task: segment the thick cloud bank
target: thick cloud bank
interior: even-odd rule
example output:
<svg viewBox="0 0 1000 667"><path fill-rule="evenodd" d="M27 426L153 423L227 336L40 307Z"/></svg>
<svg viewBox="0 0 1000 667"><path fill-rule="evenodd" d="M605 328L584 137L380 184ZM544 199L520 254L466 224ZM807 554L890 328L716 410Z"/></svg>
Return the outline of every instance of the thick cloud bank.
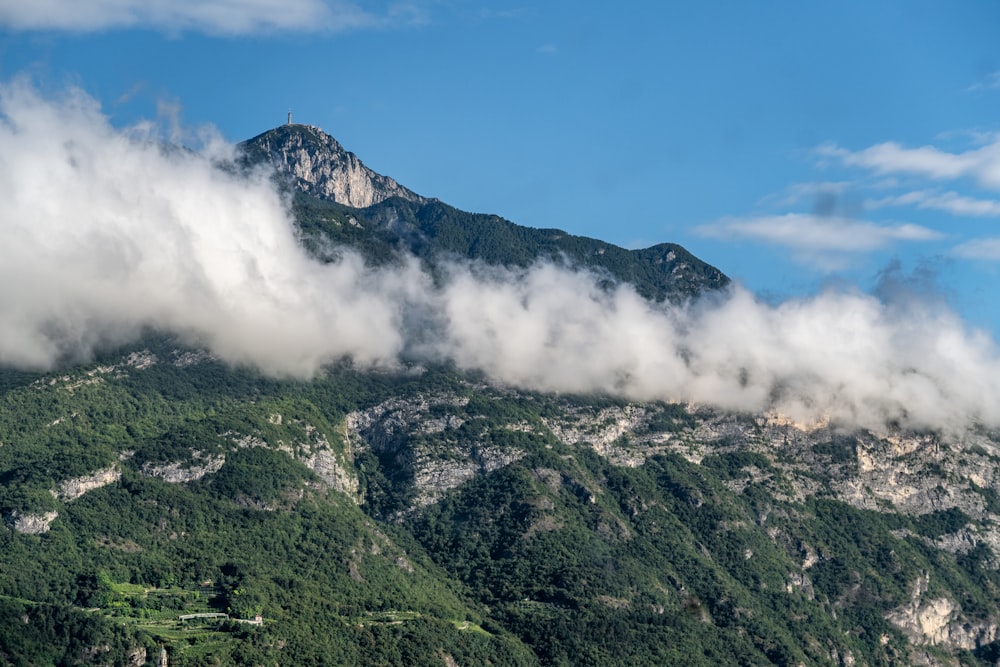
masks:
<svg viewBox="0 0 1000 667"><path fill-rule="evenodd" d="M496 380L531 389L612 392L628 398L692 401L747 411L775 410L803 422L825 419L873 428L896 422L905 426L954 429L973 422L1000 425L1000 355L990 337L971 330L944 308L908 301L896 305L870 295L839 291L770 307L739 288L681 308L648 303L626 286L610 291L600 289L591 275L544 265L520 272L456 264L437 288L411 261L402 268L373 270L348 251L334 264L321 265L302 251L286 206L263 171L248 178L217 167L231 157L231 148L214 141L201 153L165 148L146 129L112 129L94 101L78 91L56 101L45 99L29 86L17 83L0 88L0 363L43 368L90 353L98 345L129 340L148 327L172 331L233 363L250 363L271 374L309 377L328 362L347 357L359 364L391 366L404 354L484 371Z"/></svg>
<svg viewBox="0 0 1000 667"><path fill-rule="evenodd" d="M110 127L91 98L77 92L56 103L43 100L31 89L17 83L0 91L0 362L45 367L67 355L85 353L101 342L126 340L145 327L168 329L206 346L228 361L253 363L269 373L308 375L319 365L345 355L364 363L390 362L403 345L397 309L409 290L420 289L421 277L414 272L367 273L358 259L350 254L338 264L323 266L307 258L296 239L284 204L263 173L245 179L214 166L227 158L224 145L210 145L205 154L165 148L143 127L121 132Z"/></svg>

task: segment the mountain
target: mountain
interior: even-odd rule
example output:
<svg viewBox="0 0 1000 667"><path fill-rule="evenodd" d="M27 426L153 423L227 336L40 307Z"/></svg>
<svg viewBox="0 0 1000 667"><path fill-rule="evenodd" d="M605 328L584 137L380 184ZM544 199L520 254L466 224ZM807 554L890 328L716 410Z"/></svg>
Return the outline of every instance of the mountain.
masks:
<svg viewBox="0 0 1000 667"><path fill-rule="evenodd" d="M639 250L627 250L603 241L572 235L557 229L537 229L521 226L494 215L463 212L436 199L426 199L365 167L353 154L345 151L331 136L307 125L284 125L242 143L245 167L263 163L274 167L283 183L295 193L295 216L313 250L344 244L361 249L371 261L384 262L399 252L414 254L432 264L457 258L479 260L494 265L524 267L541 260L597 271L611 282L631 284L646 298L679 302L709 290L721 288L730 281L722 272L702 261L677 244L665 243Z"/></svg>
<svg viewBox="0 0 1000 667"><path fill-rule="evenodd" d="M427 201L388 177L380 175L368 168L352 153L345 151L337 141L317 128L299 124L287 124L261 134L240 144L249 164L269 163L280 173L287 175L295 189L306 194L356 208L364 208L393 197L409 201Z"/></svg>
<svg viewBox="0 0 1000 667"><path fill-rule="evenodd" d="M153 665L164 655L171 665L595 665L995 665L1000 655L1000 434L973 427L961 435L796 424L775 414L739 414L696 405L524 391L440 364L367 372L339 362L309 382L274 378L223 362L170 336L151 332L141 341L88 362L45 373L0 368L0 665ZM393 195L362 208L299 191L292 204L304 240L318 256L332 259L331 241L348 243L373 261L392 263L400 252L414 252L433 269L443 262L472 260L516 267L541 259L603 271L609 283L631 280L642 293L680 301L726 283L723 275L670 244L634 252L553 230L531 230L493 216L463 213L434 200ZM313 129L290 125L259 136L261 146L280 146L273 133L300 134L310 169L289 151L287 175L336 171L309 152L336 144Z"/></svg>
<svg viewBox="0 0 1000 667"><path fill-rule="evenodd" d="M624 402L597 396L557 396L499 388L442 368L408 373L365 373L337 366L313 382L276 381L224 365L168 339L153 339L88 365L6 382L0 401L0 550L0 663L144 665L165 649L172 665L232 664L469 665L796 665L993 664L1000 653L1000 577L996 550L1000 542L1000 437L983 432L956 443L926 434L843 432L826 427L807 429L767 416L736 415L685 405ZM260 612L263 625L246 624Z"/></svg>

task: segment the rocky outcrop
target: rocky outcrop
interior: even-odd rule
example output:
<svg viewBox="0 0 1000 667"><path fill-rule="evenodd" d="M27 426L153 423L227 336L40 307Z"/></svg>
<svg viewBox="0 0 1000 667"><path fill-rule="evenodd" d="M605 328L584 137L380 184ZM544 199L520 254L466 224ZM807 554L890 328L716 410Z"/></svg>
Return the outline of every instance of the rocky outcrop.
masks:
<svg viewBox="0 0 1000 667"><path fill-rule="evenodd" d="M351 474L346 467L342 465L333 452L327 448L319 451L307 458L302 459L303 463L331 488L347 495L356 501L360 503L360 492L358 478Z"/></svg>
<svg viewBox="0 0 1000 667"><path fill-rule="evenodd" d="M312 126L295 124L278 127L245 142L241 146L251 160L263 160L269 163L280 173L290 178L296 189L311 195L356 208L364 208L393 197L414 201L425 201L421 197L390 178L379 174L366 167L354 154L347 151L332 137Z"/></svg>
<svg viewBox="0 0 1000 667"><path fill-rule="evenodd" d="M597 453L617 465L635 467L642 465L648 457L671 449L672 434L648 429L649 422L658 411L652 406L630 404L596 410L577 408L568 410L558 417L551 417L542 420L545 426L563 443L571 446L582 444L592 447Z"/></svg>
<svg viewBox="0 0 1000 667"><path fill-rule="evenodd" d="M339 452L333 447L325 433L310 423L297 419L286 420L280 413L274 413L268 416L269 423L280 426L284 423L301 428L305 435L305 440L297 439L290 442L279 440L276 448L302 463L311 470L329 487L348 496L353 502L360 504L362 499L359 482L353 464L353 457L349 440L345 438L345 448L343 452Z"/></svg>
<svg viewBox="0 0 1000 667"><path fill-rule="evenodd" d="M173 358L171 363L176 367L183 368L203 363L216 362L218 358L206 351L197 351L173 350L171 353Z"/></svg>
<svg viewBox="0 0 1000 667"><path fill-rule="evenodd" d="M148 350L143 350L131 353L123 359L123 364L138 370L143 370L154 366L159 360L155 354Z"/></svg>
<svg viewBox="0 0 1000 667"><path fill-rule="evenodd" d="M945 595L927 599L929 577L925 575L914 582L910 603L893 610L886 615L887 620L904 633L912 643L920 645L924 644L944 647L951 650L974 650L994 641L998 638L998 625L992 621L971 621L965 618L959 605Z"/></svg>
<svg viewBox="0 0 1000 667"><path fill-rule="evenodd" d="M608 408L586 416L580 414L580 412L566 414L557 419L548 419L542 420L555 436L566 444L586 443L592 445L599 452L603 451L616 440L628 433L633 432L645 422L646 410L641 406L628 405L623 407Z"/></svg>
<svg viewBox="0 0 1000 667"><path fill-rule="evenodd" d="M826 422L801 424L774 414L754 416L719 412L695 405L625 404L597 408L567 401L558 411L534 423L518 422L505 425L506 429L541 435L546 429L567 447L588 447L616 465L636 467L655 455L674 451L695 463L719 454L759 454L767 463L742 465L742 475L734 475L725 485L739 493L752 486L766 485L777 500L800 502L821 493L862 509L896 512L916 516L952 509L960 510L976 523L934 539L934 547L965 554L981 543L1000 553L1000 517L990 513L984 490L1000 491L1000 449L988 435L969 435L966 441L952 442L924 433L881 433L846 431ZM416 507L436 502L444 493L483 473L517 460L524 454L515 450L492 451L473 426L477 417L467 411L468 398L455 393L396 398L346 416L346 439L359 449L372 448L409 470L417 490ZM487 391L505 391L491 386Z"/></svg>
<svg viewBox="0 0 1000 667"><path fill-rule="evenodd" d="M465 422L455 415L437 416L431 414L432 409L462 408L469 403L469 397L445 394L424 396L420 395L404 398L390 399L370 408L349 413L345 419L345 426L349 437L354 437L361 446L370 445L376 448L389 443L398 437L417 432L428 434L441 434L448 428L456 428Z"/></svg>
<svg viewBox="0 0 1000 667"><path fill-rule="evenodd" d="M345 429L349 445L359 450L368 449L393 456L396 464L410 472L416 492L413 508L423 507L437 502L444 494L480 474L486 474L515 462L524 456L525 452L516 448L502 448L491 445L476 435L475 428L461 434L462 426L475 420L476 415L462 414L469 402L468 396L441 394L391 399L366 410L352 412L345 418ZM526 431L525 424L513 424L513 430Z"/></svg>
<svg viewBox="0 0 1000 667"><path fill-rule="evenodd" d="M22 513L15 510L5 517L5 522L9 527L18 532L24 534L38 535L43 534L49 531L51 524L58 516L58 512L53 511L40 514L30 513Z"/></svg>
<svg viewBox="0 0 1000 667"><path fill-rule="evenodd" d="M800 501L821 492L860 509L895 512L915 516L957 508L977 522L975 529L943 539L941 546L953 551L967 551L976 544L1000 544L995 526L999 518L990 513L986 493L1000 491L1000 453L997 442L985 433L969 433L962 439L945 439L931 434L902 432L879 433L844 429L828 423L799 424L776 415L740 415L689 405L686 410L693 416L692 425L658 442L655 436L644 434L642 421L637 422L638 433L627 431L609 446L594 447L604 456L626 438L632 446L649 444L651 454L666 448L681 454L695 463L707 456L736 452L760 454L772 465L786 484L773 487L776 498ZM762 482L760 473L745 465L746 482ZM600 414L577 428L599 429ZM729 488L739 489L739 478Z"/></svg>
<svg viewBox="0 0 1000 667"><path fill-rule="evenodd" d="M192 454L192 459L188 461L181 461L158 464L147 463L142 466L141 473L145 476L158 478L169 483L186 483L198 480L208 474L214 473L221 469L225 462L225 456L220 454L214 456L195 450Z"/></svg>
<svg viewBox="0 0 1000 667"><path fill-rule="evenodd" d="M143 646L137 646L129 653L127 664L131 667L142 667L142 665L146 664L148 655L147 652L147 648Z"/></svg>
<svg viewBox="0 0 1000 667"><path fill-rule="evenodd" d="M121 478L121 471L116 464L107 468L99 470L89 475L63 481L52 493L56 498L67 502L77 499L89 491L114 483Z"/></svg>

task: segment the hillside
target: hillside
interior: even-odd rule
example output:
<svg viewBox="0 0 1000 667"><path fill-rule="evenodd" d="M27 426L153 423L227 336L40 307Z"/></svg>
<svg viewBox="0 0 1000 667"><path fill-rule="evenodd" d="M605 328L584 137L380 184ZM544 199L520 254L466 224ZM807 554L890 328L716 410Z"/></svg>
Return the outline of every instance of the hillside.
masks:
<svg viewBox="0 0 1000 667"><path fill-rule="evenodd" d="M670 404L630 404L599 397L554 396L503 390L445 370L375 375L338 367L312 383L280 382L232 369L161 339L157 344L54 375L9 379L0 410L4 566L0 572L4 619L0 648L8 664L60 663L143 664L165 646L173 665L207 664L214 659L241 664L776 664L990 664L995 660L1000 586L996 568L998 441L986 433L958 444L923 435L808 431L771 419ZM182 621L178 617L208 611L245 619L263 613L262 627L214 619Z"/></svg>

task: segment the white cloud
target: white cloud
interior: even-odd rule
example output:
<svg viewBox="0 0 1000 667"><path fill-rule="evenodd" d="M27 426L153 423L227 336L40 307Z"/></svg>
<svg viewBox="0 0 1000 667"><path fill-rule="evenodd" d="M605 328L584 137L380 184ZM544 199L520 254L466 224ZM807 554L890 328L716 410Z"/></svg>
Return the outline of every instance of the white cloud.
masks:
<svg viewBox="0 0 1000 667"><path fill-rule="evenodd" d="M974 83L966 89L966 92L974 92L990 90L1000 90L1000 71L995 71L986 76L984 80Z"/></svg>
<svg viewBox="0 0 1000 667"><path fill-rule="evenodd" d="M748 239L765 243L789 247L800 251L853 253L874 251L898 241L928 241L942 238L941 234L931 229L913 224L884 225L835 216L824 216L796 213L752 218L731 218L700 226L695 230L704 236L726 240Z"/></svg>
<svg viewBox="0 0 1000 667"><path fill-rule="evenodd" d="M0 362L47 367L65 356L87 356L97 344L128 339L144 327L163 328L209 348L231 363L253 363L271 373L300 375L314 372L318 365L347 354L364 363L392 363L402 346L395 305L383 296L421 284L420 274L365 272L359 259L347 253L343 262L324 267L308 258L298 244L284 203L263 173L241 179L214 166L229 156L232 148L210 141L207 155L165 149L143 125L123 132L110 128L93 100L76 91L56 104L42 99L23 83L0 87L0 280Z"/></svg>
<svg viewBox="0 0 1000 667"><path fill-rule="evenodd" d="M1000 201L996 200L980 199L964 196L952 191L941 193L922 191L913 191L905 193L866 201L865 205L870 208L879 208L887 206L914 206L924 209L942 210L959 216L992 217L1000 217Z"/></svg>
<svg viewBox="0 0 1000 667"><path fill-rule="evenodd" d="M499 10L486 8L482 8L479 12L479 17L484 20L501 19L519 19L524 17L527 13L524 8L516 8Z"/></svg>
<svg viewBox="0 0 1000 667"><path fill-rule="evenodd" d="M394 5L383 15L375 14L348 0L12 0L0 0L0 25L19 30L51 30L83 32L125 28L146 28L170 32L196 31L222 35L240 35L281 31L335 31L375 27L397 22L411 22L415 17L414 13L402 10L409 5Z"/></svg>
<svg viewBox="0 0 1000 667"><path fill-rule="evenodd" d="M974 179L985 187L1000 189L1000 138L994 136L991 142L978 148L958 153L947 152L932 146L906 148L895 142L887 142L854 152L832 144L826 144L816 149L818 157L836 159L846 165L867 168L882 174L912 174L936 180L953 180L965 177Z"/></svg>
<svg viewBox="0 0 1000 667"><path fill-rule="evenodd" d="M957 246L952 250L952 254L962 258L969 259L995 261L1000 261L1000 238L992 237L994 238L982 238L966 242Z"/></svg>
<svg viewBox="0 0 1000 667"><path fill-rule="evenodd" d="M763 304L738 286L722 297L681 309L653 306L625 287L608 295L581 276L544 266L520 276L501 275L492 281L478 280L468 273L453 276L445 287L443 302L449 325L439 344L440 353L461 367L482 369L493 377L518 386L557 391L607 391L630 398L694 401L728 409L756 412L772 409L806 423L828 416L838 423L878 428L894 420L910 426L961 430L972 420L998 421L992 403L1000 398L1000 358L993 342L983 334L968 330L950 313L929 307L901 309L860 293L828 292L813 298L788 301L775 307Z"/></svg>
<svg viewBox="0 0 1000 667"><path fill-rule="evenodd" d="M850 181L824 181L822 182L813 182L797 183L789 186L780 194L771 194L761 199L759 203L780 206L793 206L806 199L814 199L818 197L835 196L842 196L857 185Z"/></svg>
<svg viewBox="0 0 1000 667"><path fill-rule="evenodd" d="M496 381L538 390L612 393L626 398L692 401L742 411L776 410L804 423L828 416L841 424L879 427L894 421L910 427L960 430L976 420L1000 427L1000 352L985 334L971 330L946 309L910 299L894 303L856 292L832 291L771 306L738 287L682 307L647 302L628 286L607 290L594 275L543 265L517 271L454 263L436 284L410 259L393 268L373 270L345 249L341 260L325 265L312 260L298 244L288 209L265 172L242 177L214 166L231 157L231 147L210 141L205 153L166 149L142 127L121 131L111 128L95 102L79 92L49 101L24 84L0 86L0 363L43 368L87 356L100 346L135 339L145 327L172 332L234 364L252 364L270 374L310 377L331 361L346 357L362 365L393 365L404 359L447 362L485 372ZM789 217L729 223L729 233L746 233L814 249L833 247L854 252L898 240L925 240L935 233L913 225L882 228L870 223Z"/></svg>

